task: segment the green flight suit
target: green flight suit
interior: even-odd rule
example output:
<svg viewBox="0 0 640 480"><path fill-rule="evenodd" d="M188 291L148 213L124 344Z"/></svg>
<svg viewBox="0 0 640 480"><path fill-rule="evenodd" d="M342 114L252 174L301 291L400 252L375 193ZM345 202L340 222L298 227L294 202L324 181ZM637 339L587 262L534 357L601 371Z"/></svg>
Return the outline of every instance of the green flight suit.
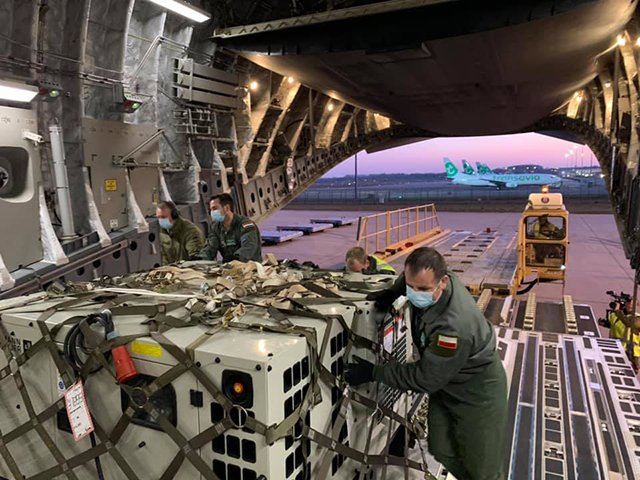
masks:
<svg viewBox="0 0 640 480"><path fill-rule="evenodd" d="M236 260L246 262L252 260L262 262L261 239L259 230L257 226L253 221L246 217L235 213L229 229L225 227L223 222L214 222L209 233L206 244L199 254L200 259L215 261L219 251L221 255L224 263Z"/></svg>
<svg viewBox="0 0 640 480"><path fill-rule="evenodd" d="M180 261L187 261L197 256L204 245L204 238L199 228L189 220L180 217L175 220L170 230L160 229L160 235L162 263L166 265Z"/></svg>
<svg viewBox="0 0 640 480"><path fill-rule="evenodd" d="M477 307L476 303L466 288L452 272L448 272L449 282L438 301L432 306L423 310L413 308L412 323L412 336L421 358L414 363L377 365L373 368L375 380L402 391L423 392L429 394L428 430L429 451L452 474L459 480L504 480L503 462L504 458L503 447L507 416L507 380L503 365L495 350L496 342L494 329ZM399 295L406 293L406 285L402 274L391 288Z"/></svg>
<svg viewBox="0 0 640 480"><path fill-rule="evenodd" d="M394 274L396 273L394 268L383 260L371 255L368 256L369 264L369 268L364 269L362 273L367 274L375 274L379 273L388 274Z"/></svg>

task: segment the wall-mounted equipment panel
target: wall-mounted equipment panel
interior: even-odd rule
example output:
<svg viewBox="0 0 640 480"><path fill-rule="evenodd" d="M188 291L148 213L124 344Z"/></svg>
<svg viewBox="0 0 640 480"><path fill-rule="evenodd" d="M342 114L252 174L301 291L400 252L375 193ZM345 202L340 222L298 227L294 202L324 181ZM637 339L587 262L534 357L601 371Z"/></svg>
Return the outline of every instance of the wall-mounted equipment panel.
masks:
<svg viewBox="0 0 640 480"><path fill-rule="evenodd" d="M137 125L86 118L83 118L83 132L85 143L85 164L88 168L92 188L97 207L104 225L107 231L117 230L127 226L127 194L126 177L128 173L135 197L144 216L152 216L158 199L159 183L159 172L153 165L160 165L159 144L162 140L158 137L131 156L130 160L141 166L135 167L117 166L113 163L121 160L150 138L159 132L156 127L145 125Z"/></svg>
<svg viewBox="0 0 640 480"><path fill-rule="evenodd" d="M23 138L23 131L37 132L36 114L30 110L6 107L0 107L0 173L0 253L8 270L13 271L23 266L29 265L42 259L43 253L40 238L39 204L37 188L40 177L40 161L37 149L31 141Z"/></svg>

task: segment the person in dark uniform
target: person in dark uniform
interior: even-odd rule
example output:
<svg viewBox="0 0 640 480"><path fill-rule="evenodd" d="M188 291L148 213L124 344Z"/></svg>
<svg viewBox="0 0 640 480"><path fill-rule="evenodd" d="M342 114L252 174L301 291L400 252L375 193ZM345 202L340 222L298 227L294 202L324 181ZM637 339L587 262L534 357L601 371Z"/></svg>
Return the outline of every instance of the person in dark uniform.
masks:
<svg viewBox="0 0 640 480"><path fill-rule="evenodd" d="M216 260L219 252L224 263L236 260L246 262L252 260L262 262L261 239L258 227L251 219L233 212L233 198L228 194L223 194L210 198L210 213L213 223L205 245L198 256L203 260Z"/></svg>
<svg viewBox="0 0 640 480"><path fill-rule="evenodd" d="M159 203L156 209L156 213L161 229L160 234L162 262L164 265L180 261L186 261L196 257L201 250L204 244L204 238L199 228L188 219L182 218L175 204L169 201Z"/></svg>
<svg viewBox="0 0 640 480"><path fill-rule="evenodd" d="M375 300L378 308L387 309L401 295L406 295L413 306L411 325L413 340L421 358L415 363L375 365L358 357L345 368L345 381L353 386L376 381L402 391L429 393L428 430L429 451L457 480L504 480L503 461L503 446L507 416L507 380L504 368L496 351L496 339L493 327L480 311L467 289L453 273L447 270L444 258L433 248L417 248L406 259L404 272L390 289L370 294L366 299Z"/></svg>

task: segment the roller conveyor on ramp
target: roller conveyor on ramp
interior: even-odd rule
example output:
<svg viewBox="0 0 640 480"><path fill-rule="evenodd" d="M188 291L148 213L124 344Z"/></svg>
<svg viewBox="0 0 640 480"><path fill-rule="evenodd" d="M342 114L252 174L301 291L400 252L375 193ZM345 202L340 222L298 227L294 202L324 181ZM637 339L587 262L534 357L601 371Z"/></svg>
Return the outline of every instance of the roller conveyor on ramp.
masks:
<svg viewBox="0 0 640 480"><path fill-rule="evenodd" d="M533 479L556 480L567 479L640 479L640 385L619 342L613 340L542 332L529 332L513 329L497 328L497 344L509 381L509 411L504 464L510 480Z"/></svg>
<svg viewBox="0 0 640 480"><path fill-rule="evenodd" d="M545 332L567 334L576 334L594 338L600 336L597 320L591 306L583 304L573 304L570 296L565 296L563 302L539 301L535 293L531 293L525 298L500 297L492 296L490 289L485 289L478 299L478 305L485 316L493 325L508 328Z"/></svg>
<svg viewBox="0 0 640 480"><path fill-rule="evenodd" d="M517 233L502 234L498 232L480 232L462 231L458 230L450 232L424 245L435 248L444 256L448 266L469 289L472 293L477 294L488 288L497 293L508 294L513 284L517 267ZM390 263L397 269L402 270L404 262L406 257L401 257Z"/></svg>

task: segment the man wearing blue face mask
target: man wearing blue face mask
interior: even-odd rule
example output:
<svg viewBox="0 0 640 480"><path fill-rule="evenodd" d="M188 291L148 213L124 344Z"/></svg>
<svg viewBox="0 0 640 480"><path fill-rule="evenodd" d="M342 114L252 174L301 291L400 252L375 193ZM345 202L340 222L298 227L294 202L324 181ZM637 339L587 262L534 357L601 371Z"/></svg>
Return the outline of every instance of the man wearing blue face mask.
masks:
<svg viewBox="0 0 640 480"><path fill-rule="evenodd" d="M213 222L206 244L198 256L202 259L215 261L219 252L224 263L236 260L244 262L251 260L262 262L261 241L259 229L251 219L233 212L233 198L227 194L222 194L211 198L210 203L210 215Z"/></svg>
<svg viewBox="0 0 640 480"><path fill-rule="evenodd" d="M156 215L161 228L160 235L162 263L167 264L182 261L190 260L198 255L204 244L203 236L197 226L188 220L181 217L176 205L173 202L167 201L159 203L156 209Z"/></svg>
<svg viewBox="0 0 640 480"><path fill-rule="evenodd" d="M480 311L466 288L452 272L448 271L443 257L433 248L420 248L413 251L406 260L404 274L400 276L391 289L376 293L367 298L376 301L376 306L385 310L401 295L405 294L413 306L411 329L415 346L421 357L415 363L375 365L358 358L357 362L346 365L344 378L348 384L357 385L372 381L381 382L397 390L429 393L428 430L429 451L457 480L504 480L503 463L503 446L507 414L507 379L502 363L496 352L496 341L493 327Z"/></svg>

